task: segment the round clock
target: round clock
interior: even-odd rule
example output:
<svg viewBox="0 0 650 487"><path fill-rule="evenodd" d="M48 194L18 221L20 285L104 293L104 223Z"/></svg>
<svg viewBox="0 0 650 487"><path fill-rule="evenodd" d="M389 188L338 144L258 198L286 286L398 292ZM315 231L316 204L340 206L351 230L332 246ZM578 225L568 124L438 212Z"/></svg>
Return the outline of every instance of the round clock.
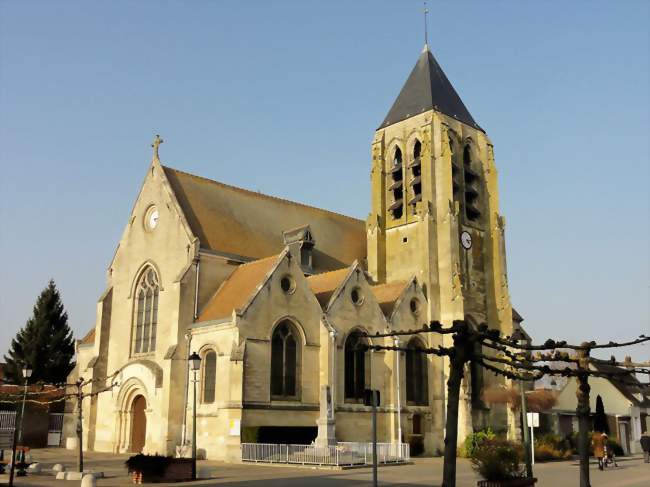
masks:
<svg viewBox="0 0 650 487"><path fill-rule="evenodd" d="M159 213L156 207L152 206L147 210L145 217L145 224L148 230L153 230L157 227L159 219Z"/></svg>
<svg viewBox="0 0 650 487"><path fill-rule="evenodd" d="M470 233L464 230L461 234L461 238L460 238L462 246L467 250L471 249L472 243L472 238Z"/></svg>

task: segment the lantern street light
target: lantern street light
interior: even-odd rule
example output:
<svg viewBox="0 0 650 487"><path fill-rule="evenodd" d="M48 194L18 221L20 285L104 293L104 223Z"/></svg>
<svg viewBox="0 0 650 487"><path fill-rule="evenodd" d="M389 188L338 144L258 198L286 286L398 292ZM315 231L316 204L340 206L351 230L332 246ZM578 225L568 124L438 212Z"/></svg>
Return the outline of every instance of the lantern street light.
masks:
<svg viewBox="0 0 650 487"><path fill-rule="evenodd" d="M28 386L28 381L32 374L32 369L28 365L24 365L22 369L22 373L24 380L24 390L22 404L19 427L18 442L19 444L22 443L23 429L23 422L25 411L26 398ZM21 466L17 473L18 476L22 476L26 475L26 471L24 470L25 456L25 452L24 447L22 451Z"/></svg>
<svg viewBox="0 0 650 487"><path fill-rule="evenodd" d="M193 375L193 412L192 443L192 480L196 480L196 470L197 450L196 443L197 439L196 428L196 423L197 391L196 387L197 381L197 373L200 369L201 357L195 352L193 352L188 359Z"/></svg>
<svg viewBox="0 0 650 487"><path fill-rule="evenodd" d="M533 477L531 449L533 447L530 442L527 420L527 411L524 385L524 381L520 379L521 409L521 421L523 441L525 454L526 472L527 477L531 478ZM519 327L511 334L511 339L521 346L526 345L526 336Z"/></svg>

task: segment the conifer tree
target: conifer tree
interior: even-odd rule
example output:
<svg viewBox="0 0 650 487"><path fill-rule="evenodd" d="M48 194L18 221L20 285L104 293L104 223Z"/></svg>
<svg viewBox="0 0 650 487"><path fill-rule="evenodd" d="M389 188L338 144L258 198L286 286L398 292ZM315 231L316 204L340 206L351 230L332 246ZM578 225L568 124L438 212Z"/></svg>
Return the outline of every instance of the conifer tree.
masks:
<svg viewBox="0 0 650 487"><path fill-rule="evenodd" d="M12 341L9 352L4 358L6 362L5 380L15 384L23 384L22 367L29 366L33 371L29 383L41 382L50 383L63 382L74 366L73 358L75 353L73 335L68 325L68 317L61 300L60 294L53 280L50 280L47 287L40 294L33 309L33 315Z"/></svg>
<svg viewBox="0 0 650 487"><path fill-rule="evenodd" d="M600 432L604 433L609 434L609 428L606 414L605 413L604 404L601 396L597 394L596 403L596 407L594 417L594 430Z"/></svg>

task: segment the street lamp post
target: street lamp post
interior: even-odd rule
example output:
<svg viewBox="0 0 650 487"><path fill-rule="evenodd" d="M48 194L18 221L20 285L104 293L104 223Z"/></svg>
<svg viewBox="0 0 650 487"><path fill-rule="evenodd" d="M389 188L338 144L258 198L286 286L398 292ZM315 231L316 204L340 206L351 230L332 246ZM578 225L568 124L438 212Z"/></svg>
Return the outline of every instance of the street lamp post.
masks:
<svg viewBox="0 0 650 487"><path fill-rule="evenodd" d="M23 431L23 422L25 410L26 398L28 387L28 381L32 374L32 370L29 366L25 365L22 369L22 373L24 380L24 390L21 411L20 421L19 425L18 444L22 443ZM25 451L23 447L22 454L21 462L20 464L21 466L17 473L18 476L25 476L26 472L24 469Z"/></svg>
<svg viewBox="0 0 650 487"><path fill-rule="evenodd" d="M521 419L523 442L525 455L526 471L526 477L533 478L532 458L531 449L534 446L530 444L530 441L527 420L527 411L524 384L526 383L522 380L520 380L521 408ZM526 343L525 337L520 329L516 329L511 337L519 345L525 345Z"/></svg>
<svg viewBox="0 0 650 487"><path fill-rule="evenodd" d="M197 373L200 368L201 358L195 351L189 356L188 360L190 364L190 368L193 373L193 405L192 450L192 480L196 480L197 476L196 466L197 454L197 447L196 443L197 439L196 428L196 423L197 391L196 387L197 381Z"/></svg>

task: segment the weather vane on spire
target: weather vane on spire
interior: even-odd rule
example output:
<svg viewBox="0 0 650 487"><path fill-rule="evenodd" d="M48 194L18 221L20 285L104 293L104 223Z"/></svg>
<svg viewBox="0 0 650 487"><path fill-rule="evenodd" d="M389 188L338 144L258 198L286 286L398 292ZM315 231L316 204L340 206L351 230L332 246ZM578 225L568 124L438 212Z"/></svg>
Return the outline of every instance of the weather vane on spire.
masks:
<svg viewBox="0 0 650 487"><path fill-rule="evenodd" d="M153 149L153 156L154 160L159 160L159 148L160 144L164 142L164 140L160 138L161 137L157 134L151 146Z"/></svg>
<svg viewBox="0 0 650 487"><path fill-rule="evenodd" d="M426 1L424 1L423 15L424 17L424 30L425 44L424 49L428 51L428 32L427 19L427 15L429 12Z"/></svg>

